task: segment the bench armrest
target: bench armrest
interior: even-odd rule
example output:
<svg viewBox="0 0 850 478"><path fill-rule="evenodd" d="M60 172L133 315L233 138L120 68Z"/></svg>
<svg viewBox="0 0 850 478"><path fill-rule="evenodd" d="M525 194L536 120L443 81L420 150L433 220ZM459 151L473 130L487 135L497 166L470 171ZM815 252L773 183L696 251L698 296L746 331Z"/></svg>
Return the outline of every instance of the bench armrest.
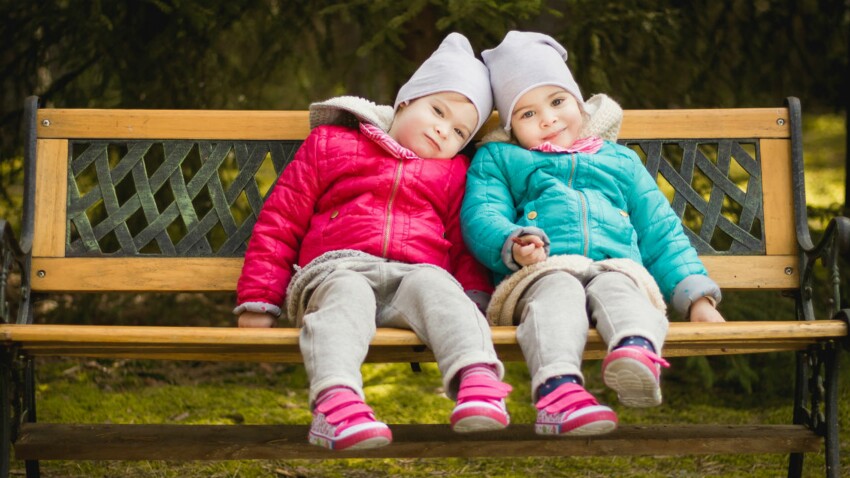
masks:
<svg viewBox="0 0 850 478"><path fill-rule="evenodd" d="M0 270L0 320L5 323L11 323L12 309L9 302L9 296L16 286L19 290L20 298L17 323L26 323L31 315L29 311L29 304L30 290L27 255L22 250L8 223L0 218L0 258L2 265L2 270ZM11 280L16 270L20 277L20 281Z"/></svg>
<svg viewBox="0 0 850 478"><path fill-rule="evenodd" d="M840 292L841 282L840 259L850 262L850 218L839 216L831 219L819 241L815 244L806 244L800 243L801 251L801 274L800 291L804 306L802 312L805 320L814 320L814 313L812 309L813 287L815 276L815 267L818 262L826 269L831 287L831 296L828 300L829 304L830 317L847 317L849 314L839 314L841 306L841 297Z"/></svg>

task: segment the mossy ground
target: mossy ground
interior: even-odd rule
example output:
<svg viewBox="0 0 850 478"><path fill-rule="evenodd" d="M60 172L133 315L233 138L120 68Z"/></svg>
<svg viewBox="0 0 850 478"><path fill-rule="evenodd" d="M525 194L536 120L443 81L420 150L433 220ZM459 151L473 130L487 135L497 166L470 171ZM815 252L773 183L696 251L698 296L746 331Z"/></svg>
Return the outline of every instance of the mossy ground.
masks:
<svg viewBox="0 0 850 478"><path fill-rule="evenodd" d="M135 361L47 360L39 364L39 418L44 421L111 423L256 424L308 424L311 417L306 409L306 376L301 365L178 363ZM781 455L706 456L682 457L634 457L491 459L408 459L386 460L171 462L159 461L131 462L42 462L44 477L305 477L462 476L515 477L544 476L598 477L722 476L783 477L788 457ZM778 396L771 387L754 387L752 392L728 384L705 387L693 379L686 359L673 359L673 371L665 377L665 403L661 407L644 410L628 409L615 405L622 423L787 423L791 422L790 396ZM422 373L412 373L406 364L377 364L363 366L367 398L384 421L399 423L445 423L453 403L442 395L438 370L433 364L424 364ZM530 423L535 417L528 398L528 373L523 363L510 363L507 380L516 386L508 404L515 422ZM843 463L842 476L850 476L850 408L844 406L840 420ZM586 368L589 388L604 402L616 405L616 396L600 384L598 362L589 362ZM844 357L840 402L850 404L850 360ZM823 476L823 455L811 454L806 457L806 476ZM778 376L791 378L792 364L778 356L770 358ZM21 462L16 462L15 473L23 473Z"/></svg>

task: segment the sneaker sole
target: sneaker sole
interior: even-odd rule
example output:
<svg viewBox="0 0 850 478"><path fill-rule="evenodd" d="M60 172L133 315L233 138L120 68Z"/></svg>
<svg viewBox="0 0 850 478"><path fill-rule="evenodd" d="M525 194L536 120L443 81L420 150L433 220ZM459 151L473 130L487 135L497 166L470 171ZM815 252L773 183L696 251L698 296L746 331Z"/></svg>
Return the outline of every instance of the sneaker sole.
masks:
<svg viewBox="0 0 850 478"><path fill-rule="evenodd" d="M376 448L388 445L392 442L392 435L390 429L381 427L368 429L353 434L344 438L335 440L310 433L307 440L312 444L335 451L350 450L360 450Z"/></svg>
<svg viewBox="0 0 850 478"><path fill-rule="evenodd" d="M360 450L377 448L385 446L390 444L392 440L390 438L382 436L377 437L369 438L348 447L339 449L340 450Z"/></svg>
<svg viewBox="0 0 850 478"><path fill-rule="evenodd" d="M469 433L491 431L500 430L506 428L507 424L495 418L479 415L475 415L459 419L452 424L452 430L457 433Z"/></svg>
<svg viewBox="0 0 850 478"><path fill-rule="evenodd" d="M535 431L538 435L559 436L587 436L607 434L613 431L617 428L617 418L615 413L610 409L604 406L604 409L593 412L568 421L562 424L551 423L535 424Z"/></svg>
<svg viewBox="0 0 850 478"><path fill-rule="evenodd" d="M461 433L467 433L500 430L505 428L509 423L510 419L506 412L493 406L477 406L470 404L456 406L450 418L451 427L454 432Z"/></svg>
<svg viewBox="0 0 850 478"><path fill-rule="evenodd" d="M601 420L582 426L578 427L569 431L557 434L559 436L593 436L607 434L614 431L617 427L617 422L606 420ZM539 434L543 435L546 433L541 433Z"/></svg>
<svg viewBox="0 0 850 478"><path fill-rule="evenodd" d="M624 357L611 362L605 369L603 375L603 380L606 385L617 392L619 400L624 406L636 408L645 408L657 406L662 403L662 393L657 379L644 363L634 359Z"/></svg>

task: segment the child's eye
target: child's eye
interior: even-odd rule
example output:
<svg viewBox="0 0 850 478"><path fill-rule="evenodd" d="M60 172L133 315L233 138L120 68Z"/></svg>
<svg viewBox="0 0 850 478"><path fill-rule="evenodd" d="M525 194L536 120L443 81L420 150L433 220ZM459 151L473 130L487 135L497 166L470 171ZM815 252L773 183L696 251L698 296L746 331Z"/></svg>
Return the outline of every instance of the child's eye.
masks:
<svg viewBox="0 0 850 478"><path fill-rule="evenodd" d="M462 130L458 128L454 128L455 133L462 139L465 139L465 135L463 131Z"/></svg>
<svg viewBox="0 0 850 478"><path fill-rule="evenodd" d="M552 101L552 106L557 106L561 105L564 101L562 98L557 98Z"/></svg>
<svg viewBox="0 0 850 478"><path fill-rule="evenodd" d="M439 107L435 106L433 106L433 109L436 114L441 117L443 117L444 116L442 111Z"/></svg>
<svg viewBox="0 0 850 478"><path fill-rule="evenodd" d="M534 116L534 112L532 111L525 111L521 116L521 118L525 119L526 118L530 118Z"/></svg>

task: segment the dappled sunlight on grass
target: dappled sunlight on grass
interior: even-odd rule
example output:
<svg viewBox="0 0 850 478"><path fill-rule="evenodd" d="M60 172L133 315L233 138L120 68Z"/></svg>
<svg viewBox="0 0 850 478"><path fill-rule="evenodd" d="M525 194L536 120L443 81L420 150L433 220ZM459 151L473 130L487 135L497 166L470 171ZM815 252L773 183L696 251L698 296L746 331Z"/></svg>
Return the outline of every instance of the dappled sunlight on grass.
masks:
<svg viewBox="0 0 850 478"><path fill-rule="evenodd" d="M806 181L807 204L814 207L827 208L843 204L844 200L844 183L846 155L845 150L845 117L837 115L810 115L803 120L804 158Z"/></svg>

